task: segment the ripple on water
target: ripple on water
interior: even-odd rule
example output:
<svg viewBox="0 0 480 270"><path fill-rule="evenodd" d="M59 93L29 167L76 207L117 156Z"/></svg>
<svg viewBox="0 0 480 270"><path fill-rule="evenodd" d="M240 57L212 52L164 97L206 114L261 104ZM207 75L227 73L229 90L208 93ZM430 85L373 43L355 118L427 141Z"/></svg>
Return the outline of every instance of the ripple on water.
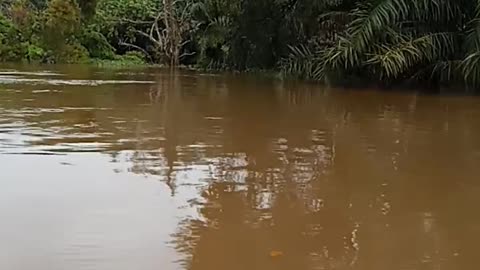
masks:
<svg viewBox="0 0 480 270"><path fill-rule="evenodd" d="M4 71L0 71L0 79L5 76L6 77L18 77L18 75L33 76L63 76L63 74L53 72L49 71L29 72L13 70L2 70Z"/></svg>
<svg viewBox="0 0 480 270"><path fill-rule="evenodd" d="M40 79L24 78L5 76L0 76L0 84L20 84L27 85L25 84L32 85L51 85L82 86L98 86L102 85L129 84L153 84L154 81L127 80L76 80L72 79L70 80L48 79Z"/></svg>

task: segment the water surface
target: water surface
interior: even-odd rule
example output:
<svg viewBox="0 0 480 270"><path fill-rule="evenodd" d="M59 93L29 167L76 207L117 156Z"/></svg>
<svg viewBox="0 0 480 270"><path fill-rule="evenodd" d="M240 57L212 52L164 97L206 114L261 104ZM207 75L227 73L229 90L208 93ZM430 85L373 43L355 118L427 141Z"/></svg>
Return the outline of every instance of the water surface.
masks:
<svg viewBox="0 0 480 270"><path fill-rule="evenodd" d="M480 203L480 98L463 96L436 96L407 92L388 92L371 89L352 90L323 88L315 85L282 82L243 76L217 75L149 69L139 70L105 70L78 66L56 67L14 67L0 68L0 269L29 270L119 270L184 269L201 270L353 269L357 270L476 269L480 236L480 217L475 210Z"/></svg>

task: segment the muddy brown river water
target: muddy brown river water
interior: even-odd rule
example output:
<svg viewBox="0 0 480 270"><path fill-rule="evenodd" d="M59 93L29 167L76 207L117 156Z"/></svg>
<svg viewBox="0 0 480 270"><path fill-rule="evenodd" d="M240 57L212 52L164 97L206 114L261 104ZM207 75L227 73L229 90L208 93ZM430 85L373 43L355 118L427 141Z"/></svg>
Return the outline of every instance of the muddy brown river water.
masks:
<svg viewBox="0 0 480 270"><path fill-rule="evenodd" d="M422 94L412 91L396 92L371 89L332 89L310 84L286 82L248 76L218 75L150 69L110 70L78 66L5 66L0 69L0 270L167 270L174 269L209 270L292 270L296 269L413 270L469 270L479 268L480 216L476 209L480 204L480 97Z"/></svg>

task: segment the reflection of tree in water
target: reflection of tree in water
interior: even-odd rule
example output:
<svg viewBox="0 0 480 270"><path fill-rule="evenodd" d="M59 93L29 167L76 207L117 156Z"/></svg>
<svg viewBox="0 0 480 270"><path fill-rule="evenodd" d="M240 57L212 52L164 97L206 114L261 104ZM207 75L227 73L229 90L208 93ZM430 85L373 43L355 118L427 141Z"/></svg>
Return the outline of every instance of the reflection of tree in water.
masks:
<svg viewBox="0 0 480 270"><path fill-rule="evenodd" d="M163 76L157 79L157 83L148 90L148 98L151 104L153 117L149 115L145 116L146 121L138 121L135 129L133 153L128 158L133 165L130 170L135 173L147 175L159 175L171 189L173 195L175 192L175 184L173 180L175 172L174 167L177 160L177 139L175 111L175 107L179 105L179 97L181 90L177 74L173 71L169 76ZM158 133L152 134L151 130L160 127Z"/></svg>
<svg viewBox="0 0 480 270"><path fill-rule="evenodd" d="M169 185L174 196L191 198L192 208L199 210L199 216L184 220L175 238L177 246L186 256L184 263L191 269L271 268L278 269L467 269L476 263L476 248L479 240L478 228L480 221L472 208L479 203L478 164L480 160L479 124L477 120L478 102L473 99L429 97L414 94L382 93L369 91L323 90L313 86L227 77L193 76L183 74L161 74L155 86L100 86L96 88L60 87L40 92L34 86L5 90L1 98L2 127L10 139L16 134L8 134L10 125L22 125L23 136L36 140L22 142L29 147L56 153L87 151L109 154L119 167L126 164L131 172L156 177ZM284 255L271 258L270 251L277 251ZM185 194L185 186L194 187Z"/></svg>
<svg viewBox="0 0 480 270"><path fill-rule="evenodd" d="M186 262L189 269L308 269L316 265L346 266L354 260L354 252L352 243L345 240L351 230L351 221L342 212L331 209L323 209L322 201L313 199L311 194L301 193L304 189L301 182L281 178L280 173L258 173L250 172L244 184L227 181L211 183L202 193L203 204L200 209L202 220L186 220L177 236L178 249L190 255ZM269 255L273 251L280 251L285 255L281 258L273 258ZM322 234L321 231L328 231L328 235Z"/></svg>
<svg viewBox="0 0 480 270"><path fill-rule="evenodd" d="M225 127L224 149L232 153L228 158L212 158L214 171L209 183L202 191L200 200L195 201L202 218L185 219L175 236L177 248L187 256L183 263L189 269L446 269L455 265L454 257L459 246L449 241L447 233L462 233L458 226L446 226L444 219L452 215L453 210L443 211L445 203L436 200L447 196L456 185L432 170L429 175L414 175L409 169L427 173L410 160L429 160L429 151L443 151L432 148L438 144L426 144L422 150L411 143L421 140L425 133L411 128L437 129L435 121L422 121L423 112L417 112L417 96L407 96L402 100L384 100L385 107L374 106L379 102L369 99L368 93L358 99L352 98L342 101L342 95L331 105L332 97L321 97L301 98L298 93L287 94L291 110L286 114L276 111L278 104L272 101L259 101L265 108L256 107L254 101L249 99L248 93L244 93L237 99L250 101L248 110L259 116L253 121L249 121L250 115L240 112L247 105L235 101L229 112L230 125ZM451 175L448 158L436 158L441 165L440 172ZM318 114L304 121L299 117L313 112ZM280 251L280 257L271 256L271 251ZM304 105L315 98L316 102Z"/></svg>
<svg viewBox="0 0 480 270"><path fill-rule="evenodd" d="M152 123L138 122L135 129L134 151L129 160L134 164L131 170L136 173L158 175L173 189L182 181L178 177L185 170L203 170L209 172L203 175L206 186L202 189L201 196L192 201L199 209L203 220L185 220L182 227L187 233L179 232L177 243L180 250L192 255L191 267L210 267L214 269L231 268L233 262L238 261L238 268L278 265L282 269L303 265L306 267L321 260L324 264L350 264L354 259L354 251L352 243L348 241L355 224L339 211L324 207L324 201L316 194L323 177L328 173L333 161L332 143L327 131L305 128L305 123L300 123L298 128L279 136L278 129L292 121L284 115L268 115L265 110L277 111L280 101L271 100L270 94L262 94L259 101L257 94L232 92L225 96L225 91L211 93L206 99L197 101L207 103L205 107L188 102L188 96L182 96L183 91L188 91L188 84L182 85L163 78L149 93L157 115L156 124L163 128L156 134L164 139L155 141L151 137ZM232 102L227 111L221 112L214 102L219 98ZM279 250L288 255L288 259L279 258L280 264L268 255L272 250ZM333 230L327 237L319 231L339 226L343 229ZM207 80L206 84L205 90L211 87Z"/></svg>
<svg viewBox="0 0 480 270"><path fill-rule="evenodd" d="M480 222L476 216L466 210L478 202L476 184L474 149L480 149L477 137L480 128L472 117L475 103L459 103L407 94L382 94L366 91L321 91L313 86L303 86L257 81L179 75L159 77L153 88L124 86L111 89L105 86L102 91L79 91L70 88L50 95L27 92L7 92L2 100L3 117L22 120L32 134L40 129L43 133L32 145L68 145L67 151L86 148L84 142L99 147L92 150L110 154L119 164L127 160L130 172L157 177L168 184L175 196L190 196L192 207L199 210L199 216L184 220L175 238L178 248L187 256L184 262L190 269L243 269L247 268L286 269L447 269L446 262L450 262L450 269L464 269L477 256L460 248L480 241L474 232ZM456 267L450 258L456 254L462 259L462 267ZM61 113L51 110L52 102L64 108ZM193 186L194 193L182 194L184 186ZM280 251L283 255L271 258L270 251Z"/></svg>
<svg viewBox="0 0 480 270"><path fill-rule="evenodd" d="M290 141L285 137L275 138L275 129L253 129L243 136L237 136L234 130L246 128L241 126L250 123L237 117L249 117L242 114L235 114L236 119L232 119L234 127L232 146L237 152L227 157L215 159L212 181L201 193L200 210L202 220L185 220L178 233L176 242L179 250L189 255L185 263L191 269L308 269L316 265L347 266L353 262L355 257L355 247L349 238L355 225L342 211L335 211L335 207L323 209L323 201L317 194L318 184L332 165L333 157L331 145L326 144L328 139L319 131L307 132L299 144ZM271 251L280 251L286 256L279 258L271 258ZM268 125L269 118L257 120L256 126ZM285 135L298 140L299 133ZM323 230L329 231L328 235L321 234Z"/></svg>
<svg viewBox="0 0 480 270"><path fill-rule="evenodd" d="M130 160L133 164L132 171L139 174L158 175L171 189L174 195L177 183L176 179L179 172L193 170L200 165L208 165L208 160L205 153L217 147L215 140L221 136L222 128L212 124L215 123L208 116L196 111L204 109L197 106L203 102L191 98L189 91L201 89L207 93L206 99L220 97L224 94L216 81L208 78L187 76L174 71L167 76L163 74L157 78L157 84L151 87L148 93L150 104L148 108L152 111L143 117L147 119L146 123L138 123L135 138L136 143L134 152ZM152 129L157 129L161 127L161 134L156 134L157 138L162 138L155 143L148 136ZM218 132L212 134L212 130Z"/></svg>

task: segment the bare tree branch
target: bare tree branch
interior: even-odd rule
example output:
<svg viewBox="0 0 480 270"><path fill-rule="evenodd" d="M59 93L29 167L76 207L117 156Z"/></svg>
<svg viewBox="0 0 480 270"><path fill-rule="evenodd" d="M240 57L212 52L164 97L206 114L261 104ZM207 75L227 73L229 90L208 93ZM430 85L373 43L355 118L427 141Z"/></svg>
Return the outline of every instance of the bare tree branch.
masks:
<svg viewBox="0 0 480 270"><path fill-rule="evenodd" d="M187 53L186 52L182 54L179 56L179 59L183 59L184 57L191 56L196 54L196 52L193 52Z"/></svg>
<svg viewBox="0 0 480 270"><path fill-rule="evenodd" d="M146 55L149 58L150 62L153 62L153 59L149 53L144 49L136 45L129 43L121 41L120 40L119 45L129 47L140 51Z"/></svg>

